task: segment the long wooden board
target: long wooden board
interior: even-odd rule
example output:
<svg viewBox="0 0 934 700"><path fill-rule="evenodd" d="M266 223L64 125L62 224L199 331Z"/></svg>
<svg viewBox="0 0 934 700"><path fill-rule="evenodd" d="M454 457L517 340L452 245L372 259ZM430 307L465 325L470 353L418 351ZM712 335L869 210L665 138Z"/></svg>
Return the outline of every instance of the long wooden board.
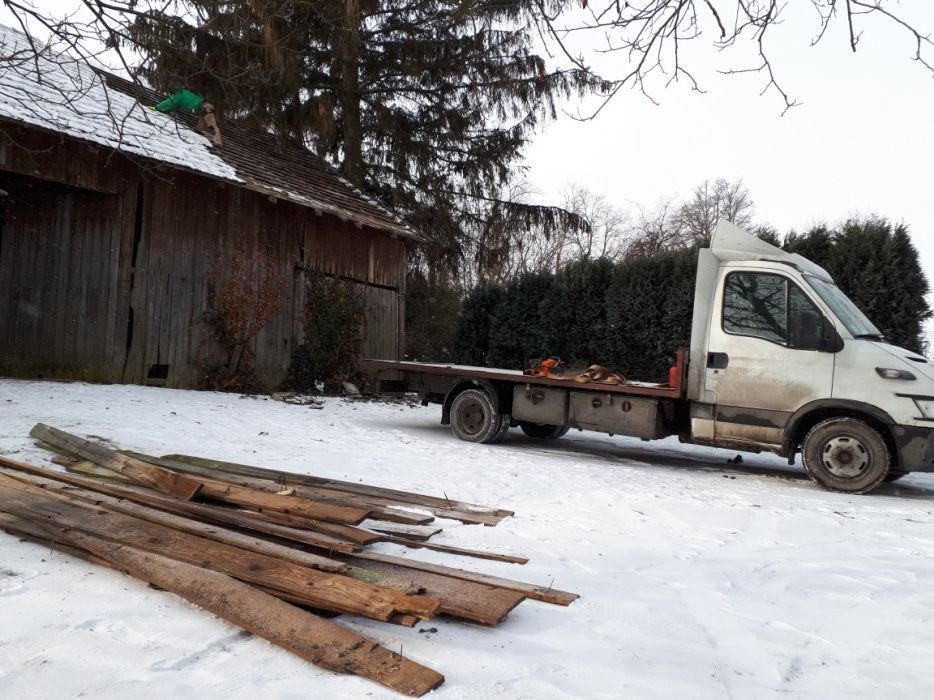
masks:
<svg viewBox="0 0 934 700"><path fill-rule="evenodd" d="M336 672L359 675L405 695L419 697L442 684L445 678L439 673L385 648L335 623L323 619L227 575L182 562L83 532L61 530L61 536L69 541L72 547L86 551L134 577L172 593L287 650L316 665Z"/></svg>
<svg viewBox="0 0 934 700"><path fill-rule="evenodd" d="M108 510L139 518L184 532L200 536L237 547L324 571L341 572L346 568L329 558L255 537L219 526L202 522L67 484L47 477L28 475L0 466L0 473L59 495L80 499L85 502L106 507Z"/></svg>
<svg viewBox="0 0 934 700"><path fill-rule="evenodd" d="M121 452L145 462L198 477L202 477L270 493L278 493L285 490L295 496L333 505L341 505L368 509L372 518L394 523L412 525L422 525L433 520L431 515L419 514L384 505L356 495L338 491L301 486L284 485L272 479L262 479L209 468L176 460L167 459L130 451Z"/></svg>
<svg viewBox="0 0 934 700"><path fill-rule="evenodd" d="M340 575L321 571L182 532L99 507L93 507L49 493L5 476L0 476L0 510L25 518L38 518L53 521L59 526L78 529L118 542L231 575L239 579L303 597L309 604L387 621L395 613L412 614L426 619L438 609L438 601L422 596L409 596L397 591Z"/></svg>
<svg viewBox="0 0 934 700"><path fill-rule="evenodd" d="M292 512L319 520L348 524L357 524L369 516L369 509L320 503L306 499L255 490L201 477L197 478L148 463L103 446L40 423L35 426L30 433L32 437L93 462L128 477L136 482L159 491L187 500L197 495L207 498L250 508L261 508L288 513Z"/></svg>
<svg viewBox="0 0 934 700"><path fill-rule="evenodd" d="M360 558L352 555L341 558L352 566L348 573L364 580L373 580L387 586L412 586L441 602L438 613L489 626L498 624L526 597L522 593L481 583L448 577L428 572L411 569L401 565Z"/></svg>
<svg viewBox="0 0 934 700"><path fill-rule="evenodd" d="M579 597L578 594L562 591L554 588L521 582L499 577L431 563L409 558L370 552L360 552L352 556L362 561L370 561L379 563L392 564L420 571L484 584L522 593L525 597L550 603L567 606Z"/></svg>
<svg viewBox="0 0 934 700"><path fill-rule="evenodd" d="M390 535L385 535L385 541L397 544L410 548L422 548L445 553L517 564L526 564L529 560L525 557L459 547L415 540L408 538Z"/></svg>
<svg viewBox="0 0 934 700"><path fill-rule="evenodd" d="M39 422L30 432L31 436L58 449L81 457L158 491L186 500L193 498L199 491L202 485L200 480L127 457L121 456L115 451L93 442L78 437Z"/></svg>
<svg viewBox="0 0 934 700"><path fill-rule="evenodd" d="M0 465L25 473L50 478L82 488L207 522L226 524L276 537L280 539L298 542L328 551L353 552L361 548L354 542L311 531L276 524L262 518L257 518L255 513L207 504L188 502L172 498L135 485L79 476L74 474L57 472L0 456Z"/></svg>
<svg viewBox="0 0 934 700"><path fill-rule="evenodd" d="M501 509L493 509L461 501L387 488L303 474L299 474L186 455L165 455L164 459L184 462L213 469L262 478L271 478L281 483L324 487L345 492L395 501L398 505L423 506L440 517L447 517L465 522L490 525L495 525L505 517L514 515L513 511Z"/></svg>

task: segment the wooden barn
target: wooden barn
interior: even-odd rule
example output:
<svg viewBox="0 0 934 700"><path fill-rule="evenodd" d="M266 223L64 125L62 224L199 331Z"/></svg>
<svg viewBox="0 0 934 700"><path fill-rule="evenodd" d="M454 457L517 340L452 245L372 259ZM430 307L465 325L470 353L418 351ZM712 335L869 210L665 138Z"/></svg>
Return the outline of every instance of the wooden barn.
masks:
<svg viewBox="0 0 934 700"><path fill-rule="evenodd" d="M273 259L284 288L279 309L256 338L256 368L263 382L272 387L285 375L293 345L301 338L306 270L316 270L358 286L366 299L366 356L398 359L402 347L406 247L419 239L418 234L390 212L368 199L304 146L220 120L223 144L216 146L195 130L195 119L161 114L150 109L161 96L48 51L36 62L28 53L25 35L0 26L0 171L0 375L196 387L199 379L198 356L205 348L208 281L237 255L249 260L258 253Z"/></svg>

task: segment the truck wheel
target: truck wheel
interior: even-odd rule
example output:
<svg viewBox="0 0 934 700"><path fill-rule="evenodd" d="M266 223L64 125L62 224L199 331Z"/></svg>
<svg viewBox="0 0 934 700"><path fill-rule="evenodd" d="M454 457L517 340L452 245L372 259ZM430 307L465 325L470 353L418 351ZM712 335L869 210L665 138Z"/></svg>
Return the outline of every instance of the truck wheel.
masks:
<svg viewBox="0 0 934 700"><path fill-rule="evenodd" d="M541 424L525 421L521 421L519 425L522 431L529 437L539 439L558 439L568 432L569 427L565 425L560 426Z"/></svg>
<svg viewBox="0 0 934 700"><path fill-rule="evenodd" d="M459 439L470 442L485 443L493 442L502 436L502 417L497 411L491 398L485 391L476 389L467 389L456 396L451 404L450 415L450 422L453 432Z"/></svg>
<svg viewBox="0 0 934 700"><path fill-rule="evenodd" d="M890 455L888 448L879 432L861 420L843 417L824 420L813 427L805 437L802 448L803 462L808 473L819 485L828 490L859 494L873 490L883 482L889 473Z"/></svg>

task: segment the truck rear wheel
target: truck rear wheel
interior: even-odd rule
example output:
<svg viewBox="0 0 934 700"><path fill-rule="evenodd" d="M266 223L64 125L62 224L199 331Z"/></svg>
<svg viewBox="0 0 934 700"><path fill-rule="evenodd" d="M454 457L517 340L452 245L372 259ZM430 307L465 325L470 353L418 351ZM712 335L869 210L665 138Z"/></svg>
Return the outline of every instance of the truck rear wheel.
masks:
<svg viewBox="0 0 934 700"><path fill-rule="evenodd" d="M861 420L847 417L838 417L822 421L813 427L805 437L802 447L803 462L808 473L819 485L828 490L859 494L873 490L883 482L889 473L891 458L887 445L879 432Z"/></svg>
<svg viewBox="0 0 934 700"><path fill-rule="evenodd" d="M503 418L497 411L493 401L487 393L480 389L467 389L456 396L451 403L450 414L450 422L453 432L459 439L470 442L485 443L493 442L502 437L503 433Z"/></svg>
<svg viewBox="0 0 934 700"><path fill-rule="evenodd" d="M519 425L522 431L529 437L539 439L558 439L568 432L569 427L565 425L560 426L541 424L525 421L520 421Z"/></svg>

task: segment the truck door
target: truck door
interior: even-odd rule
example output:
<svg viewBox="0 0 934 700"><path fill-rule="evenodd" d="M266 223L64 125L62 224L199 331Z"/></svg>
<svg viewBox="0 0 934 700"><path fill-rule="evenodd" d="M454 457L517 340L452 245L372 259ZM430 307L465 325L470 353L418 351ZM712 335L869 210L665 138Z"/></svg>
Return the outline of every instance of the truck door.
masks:
<svg viewBox="0 0 934 700"><path fill-rule="evenodd" d="M785 425L794 412L807 402L831 396L835 354L818 350L827 320L809 296L789 277L773 271L726 271L720 281L717 307L712 313L706 361L705 388L716 396L713 408L715 441L774 445L781 444Z"/></svg>

